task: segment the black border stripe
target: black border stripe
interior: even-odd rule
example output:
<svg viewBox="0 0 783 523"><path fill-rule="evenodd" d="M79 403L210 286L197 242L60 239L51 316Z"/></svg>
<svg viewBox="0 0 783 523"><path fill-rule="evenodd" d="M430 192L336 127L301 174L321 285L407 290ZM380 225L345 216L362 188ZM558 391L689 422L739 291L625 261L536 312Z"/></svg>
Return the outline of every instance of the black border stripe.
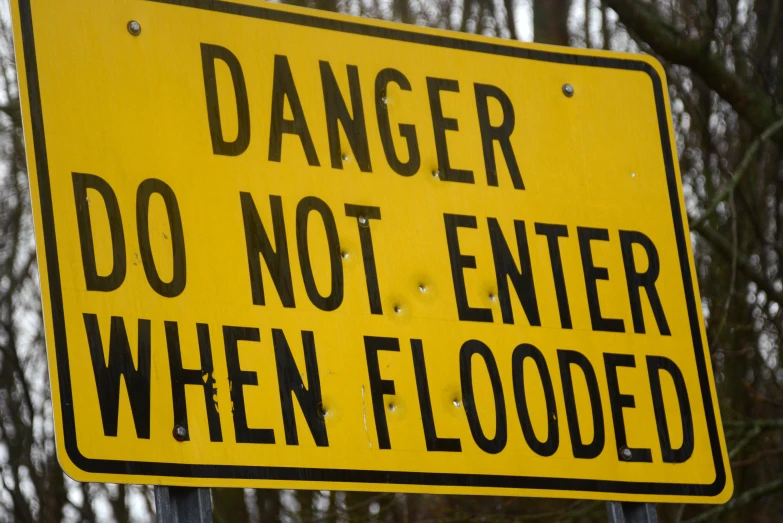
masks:
<svg viewBox="0 0 783 523"><path fill-rule="evenodd" d="M33 27L30 0L18 0L36 166L48 279L54 347L57 364L57 379L59 384L64 446L69 459L78 468L88 473L117 474L142 483L146 476L249 480L318 481L350 484L359 483L422 486L442 486L597 492L611 494L714 496L722 492L726 484L726 476L702 339L679 196L662 81L655 68L640 60L589 56L516 47L503 44L415 32L402 28L368 25L360 21L326 18L313 15L217 0L144 0L158 3L386 39L508 57L582 66L632 70L646 73L653 83L660 136L673 222L702 397L716 477L710 484L659 483L525 476L281 467L239 466L204 464L190 465L86 458L79 450L76 439L71 382L55 227Z"/></svg>

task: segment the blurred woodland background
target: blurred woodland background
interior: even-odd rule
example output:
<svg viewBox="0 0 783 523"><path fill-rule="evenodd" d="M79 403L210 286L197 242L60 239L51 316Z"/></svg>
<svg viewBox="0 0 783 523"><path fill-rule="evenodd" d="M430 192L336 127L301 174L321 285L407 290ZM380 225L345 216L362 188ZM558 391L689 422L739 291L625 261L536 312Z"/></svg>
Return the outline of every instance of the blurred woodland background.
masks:
<svg viewBox="0 0 783 523"><path fill-rule="evenodd" d="M783 522L783 370L780 359L783 330L783 16L782 0L298 0L297 4L373 18L542 43L652 53L666 66L679 156L711 352L735 483L734 499L725 506L658 505L661 522ZM0 310L0 521L39 522L80 521L153 521L154 497L150 487L76 483L63 475L56 459L26 167L9 16L6 5L0 18ZM215 520L219 523L270 521L312 522L521 521L607 521L603 502L486 497L224 489L213 489Z"/></svg>

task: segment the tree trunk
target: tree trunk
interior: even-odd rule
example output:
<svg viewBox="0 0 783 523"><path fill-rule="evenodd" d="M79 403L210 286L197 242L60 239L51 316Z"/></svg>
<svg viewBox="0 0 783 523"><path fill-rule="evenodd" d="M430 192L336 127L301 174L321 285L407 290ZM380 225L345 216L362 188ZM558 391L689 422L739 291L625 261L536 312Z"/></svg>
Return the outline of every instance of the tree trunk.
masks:
<svg viewBox="0 0 783 523"><path fill-rule="evenodd" d="M258 489L256 492L256 502L259 520L259 523L275 523L281 521L281 508L280 491L271 489Z"/></svg>
<svg viewBox="0 0 783 523"><path fill-rule="evenodd" d="M249 521L249 516L245 500L244 489L232 488L212 488L213 506L213 517L216 523L244 523Z"/></svg>
<svg viewBox="0 0 783 523"><path fill-rule="evenodd" d="M534 41L538 43L542 43L567 46L569 44L568 21L568 17L571 0L533 0L534 36Z"/></svg>

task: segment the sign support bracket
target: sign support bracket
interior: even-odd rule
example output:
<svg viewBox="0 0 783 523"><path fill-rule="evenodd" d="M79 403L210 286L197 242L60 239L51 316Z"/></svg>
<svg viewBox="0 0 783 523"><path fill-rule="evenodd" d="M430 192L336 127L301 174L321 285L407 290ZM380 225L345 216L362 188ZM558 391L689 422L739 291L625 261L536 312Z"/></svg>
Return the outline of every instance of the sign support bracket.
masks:
<svg viewBox="0 0 783 523"><path fill-rule="evenodd" d="M156 523L213 523L211 493L209 488L179 487L155 486Z"/></svg>
<svg viewBox="0 0 783 523"><path fill-rule="evenodd" d="M656 504L650 503L618 502L611 501L606 503L607 515L609 523L658 523Z"/></svg>

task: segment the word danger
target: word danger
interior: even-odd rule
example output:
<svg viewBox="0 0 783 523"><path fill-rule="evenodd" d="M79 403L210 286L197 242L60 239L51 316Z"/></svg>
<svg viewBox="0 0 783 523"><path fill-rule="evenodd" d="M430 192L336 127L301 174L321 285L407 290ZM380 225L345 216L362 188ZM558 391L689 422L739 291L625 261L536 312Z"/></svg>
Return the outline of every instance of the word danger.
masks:
<svg viewBox="0 0 783 523"><path fill-rule="evenodd" d="M243 69L237 56L225 47L201 43L202 63L210 134L214 155L236 156L246 152L251 140L251 111ZM328 157L332 168L341 169L347 157L341 146L340 133L341 127L361 172L372 172L373 160L369 146L363 94L359 84L359 68L354 65L347 65L348 95L342 93L329 61L320 61L318 65L325 109L321 117L325 119L329 146ZM272 81L271 110L269 129L268 158L269 162L281 162L284 134L298 137L309 166L320 167L322 159L315 147L308 120L317 116L305 112L288 58L283 55L275 55ZM473 87L488 186L498 186L498 174L494 148L496 144L500 146L514 189L525 189L510 138L515 126L514 108L508 95L497 86L476 83ZM407 148L403 152L395 147L387 96L389 86L407 92L412 90L410 82L402 71L386 67L375 76L373 102L378 124L377 130L388 165L399 175L407 177L417 174L421 167L421 155L416 125L400 122L397 129ZM451 166L446 132L459 132L459 123L457 119L444 113L442 97L445 93L461 93L458 80L427 77L427 94L438 162L437 176L443 181L475 184L474 171ZM238 125L236 137L230 142L226 139L222 125L216 70L216 62L221 62L229 69L234 87L235 108ZM490 122L490 99L501 108L503 114L499 125ZM285 107L290 109L291 119L285 117Z"/></svg>

